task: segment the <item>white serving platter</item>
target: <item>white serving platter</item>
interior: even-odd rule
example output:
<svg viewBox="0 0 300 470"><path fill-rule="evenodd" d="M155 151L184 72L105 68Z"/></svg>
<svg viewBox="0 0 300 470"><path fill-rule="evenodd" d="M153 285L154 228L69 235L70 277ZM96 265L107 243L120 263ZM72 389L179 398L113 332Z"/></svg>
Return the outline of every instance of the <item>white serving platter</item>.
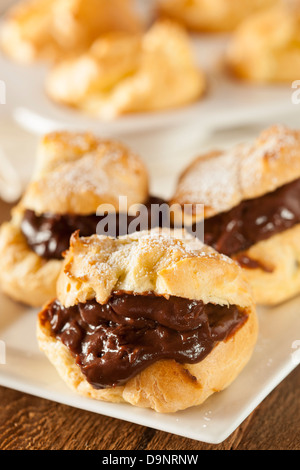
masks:
<svg viewBox="0 0 300 470"><path fill-rule="evenodd" d="M137 408L126 404L113 404L82 398L68 389L53 367L39 350L35 336L37 311L18 304L0 294L0 339L2 347L2 362L4 362L3 350L5 345L5 364L0 365L0 385L74 407L200 441L213 444L223 442L261 402L300 362L300 298L296 298L276 308L259 309L260 330L258 342L251 360L235 382L227 389L210 397L203 405L172 414L160 414L150 410Z"/></svg>

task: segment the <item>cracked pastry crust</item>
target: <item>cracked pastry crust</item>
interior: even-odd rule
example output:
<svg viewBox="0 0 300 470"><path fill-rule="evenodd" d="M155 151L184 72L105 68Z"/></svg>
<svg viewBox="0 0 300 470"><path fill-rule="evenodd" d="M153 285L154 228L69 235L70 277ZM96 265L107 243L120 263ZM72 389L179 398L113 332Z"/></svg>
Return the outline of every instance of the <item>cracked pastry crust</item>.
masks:
<svg viewBox="0 0 300 470"><path fill-rule="evenodd" d="M118 142L101 140L88 133L56 132L45 136L41 143L34 175L20 203L13 209L11 220L2 225L0 231L0 281L2 290L14 299L33 306L40 306L56 295L56 283L63 261L43 259L31 250L21 230L21 223L25 210L29 209L40 215L45 213L85 215L95 213L101 204L109 204L106 209L120 211L119 196L127 196L128 207L135 204L145 202L148 198L148 173L141 159Z"/></svg>
<svg viewBox="0 0 300 470"><path fill-rule="evenodd" d="M263 131L252 143L245 143L239 144L225 151L219 150L212 151L197 158L183 171L179 178L178 183L170 203L179 205L204 203L204 214L205 218L230 210L244 200L256 198L273 191L282 186L300 177L300 131L291 129L282 125L274 125ZM191 215L191 222L197 222L197 218Z"/></svg>
<svg viewBox="0 0 300 470"><path fill-rule="evenodd" d="M225 32L234 30L242 20L243 21L249 14L277 4L278 0L186 0L157 0L157 8L160 16L171 18L183 24L188 28L195 31L214 32Z"/></svg>
<svg viewBox="0 0 300 470"><path fill-rule="evenodd" d="M91 0L87 1L81 0L23 0L9 11L2 26L0 40L2 49L12 59L22 63L31 63L37 60L55 61L62 58L71 53L78 53L87 49L96 38L111 31L125 31L135 33L142 30L141 22L134 10L132 0Z"/></svg>
<svg viewBox="0 0 300 470"><path fill-rule="evenodd" d="M96 399L115 402L127 402L140 407L149 407L159 412L172 412L203 403L210 395L227 387L237 376L251 357L257 337L257 321L254 303L250 289L243 277L241 268L233 261L185 234L179 237L163 229L150 232L141 232L117 239L100 236L79 239L78 235L73 236L70 249L66 255L58 284L58 298L64 306L71 306L94 298L100 303L106 303L112 293L118 289L138 293L152 292L166 296L172 295L224 305L237 304L248 316L246 323L225 342L220 342L204 360L196 364L180 364L173 360L161 360L150 366L123 385L100 390L96 390L88 383L67 347L51 335L50 325L38 319L37 334L39 345L68 386L81 395Z"/></svg>
<svg viewBox="0 0 300 470"><path fill-rule="evenodd" d="M174 212L175 220L182 216L182 205L187 204L204 204L204 219L226 212L235 207L244 200L254 199L269 193L286 184L298 179L300 175L300 132L283 126L273 126L261 133L252 145L241 144L227 151L216 151L195 160L181 175L171 203L178 204L177 208ZM244 272L252 288L255 300L258 304L275 305L294 296L300 292L299 246L300 227L298 223L294 226L265 240L257 242L248 249L242 252L235 253L231 258L238 260L244 256L258 264L256 268L243 265ZM189 212L185 218L187 225L201 220Z"/></svg>
<svg viewBox="0 0 300 470"><path fill-rule="evenodd" d="M122 33L110 34L95 41L87 52L56 64L49 73L46 82L46 91L50 98L57 102L108 120L127 113L154 111L179 107L191 103L201 97L205 90L205 79L204 75L197 65L192 50L188 35L181 27L174 23L166 21L156 23L143 35L135 35Z"/></svg>
<svg viewBox="0 0 300 470"><path fill-rule="evenodd" d="M261 12L251 16L243 22L235 32L229 44L226 54L226 63L230 71L238 78L260 83L281 82L293 82L300 73L300 10L299 3L295 2L281 2L281 4L265 12Z"/></svg>
<svg viewBox="0 0 300 470"><path fill-rule="evenodd" d="M178 234L183 232L175 232L176 238L167 235L174 232L165 229L144 231L115 239L110 237L94 235L90 237L79 237L77 233L72 236L69 249L65 256L64 265L57 284L57 295L63 306L68 307L94 299L101 304L106 303L113 291L120 291L140 293L154 292L160 295L173 295L195 300L202 300L205 304L210 302L222 305L237 305L244 308L251 303L251 294L238 266L229 258L204 245L192 236L187 237L184 232L180 239ZM188 278L189 282L183 282Z"/></svg>

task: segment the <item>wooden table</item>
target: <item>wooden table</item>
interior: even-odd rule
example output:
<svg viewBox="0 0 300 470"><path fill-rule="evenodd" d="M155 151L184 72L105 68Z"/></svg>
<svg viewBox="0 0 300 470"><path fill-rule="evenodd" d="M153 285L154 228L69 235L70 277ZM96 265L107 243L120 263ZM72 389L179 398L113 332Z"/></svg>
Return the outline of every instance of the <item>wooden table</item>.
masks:
<svg viewBox="0 0 300 470"><path fill-rule="evenodd" d="M300 367L297 367L261 404L227 440L219 445L209 445L163 432L62 405L12 390L0 387L0 450L140 450L149 451L154 450L193 451L214 449L219 450L296 450L300 450Z"/></svg>

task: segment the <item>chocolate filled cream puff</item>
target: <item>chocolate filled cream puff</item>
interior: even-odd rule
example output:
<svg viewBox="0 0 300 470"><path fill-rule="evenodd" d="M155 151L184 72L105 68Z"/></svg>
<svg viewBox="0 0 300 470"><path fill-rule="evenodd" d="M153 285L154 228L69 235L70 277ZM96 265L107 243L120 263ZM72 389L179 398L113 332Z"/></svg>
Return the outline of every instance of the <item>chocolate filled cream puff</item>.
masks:
<svg viewBox="0 0 300 470"><path fill-rule="evenodd" d="M57 284L57 297L46 304L38 315L37 334L39 345L68 386L81 395L95 399L113 402L126 402L139 407L151 408L159 412L173 412L203 403L210 395L225 388L235 379L251 357L257 339L257 321L254 303L249 285L244 279L242 269L229 258L204 245L194 237L167 229L140 232L117 238L95 235L88 237L79 237L78 233L73 235Z"/></svg>
<svg viewBox="0 0 300 470"><path fill-rule="evenodd" d="M49 97L55 102L103 119L112 119L124 114L155 111L176 108L192 103L202 96L206 88L204 74L196 62L187 33L178 25L169 21L155 23L145 34L141 35L122 33L115 33L109 34L96 40L86 52L63 60L53 66L47 77L45 88Z"/></svg>
<svg viewBox="0 0 300 470"><path fill-rule="evenodd" d="M274 8L252 15L243 22L235 32L229 43L226 54L226 63L230 72L239 79L246 80L257 83L265 83L280 82L289 84L298 78L300 74L300 1L291 0L289 1L283 1Z"/></svg>
<svg viewBox="0 0 300 470"><path fill-rule="evenodd" d="M22 63L31 63L37 60L55 61L62 58L71 53L78 53L87 49L97 37L112 31L123 31L135 33L142 30L142 24L135 10L132 0L27 0L19 2L16 6L11 8L5 17L1 28L0 39L2 50L12 59Z"/></svg>
<svg viewBox="0 0 300 470"><path fill-rule="evenodd" d="M254 12L259 11L279 3L279 0L187 0L157 0L157 7L159 16L171 18L183 24L190 30L202 32L226 32L234 30L238 25L242 21L250 14Z"/></svg>
<svg viewBox="0 0 300 470"><path fill-rule="evenodd" d="M78 229L83 236L99 233L108 233L114 236L127 233L129 224L137 214L129 214L130 208L141 205L148 207L151 201L148 192L148 173L142 160L122 144L117 142L102 140L88 133L57 132L45 136L41 144L34 175L19 204L13 209L11 220L3 224L0 231L0 280L3 291L15 299L34 306L40 306L56 294L56 283L63 259L62 253L68 249L71 234Z"/></svg>
<svg viewBox="0 0 300 470"><path fill-rule="evenodd" d="M299 246L300 224L300 132L278 125L265 130L252 144L241 144L225 151L215 151L199 157L185 170L179 179L172 203L176 203L179 208L172 213L175 219L185 212L185 227L189 230L195 230L198 224L204 224L204 241L218 251L236 260L243 268L253 290L256 301L261 304L274 305L286 300L300 292L300 250ZM204 204L204 214L202 220L193 213L196 204Z"/></svg>

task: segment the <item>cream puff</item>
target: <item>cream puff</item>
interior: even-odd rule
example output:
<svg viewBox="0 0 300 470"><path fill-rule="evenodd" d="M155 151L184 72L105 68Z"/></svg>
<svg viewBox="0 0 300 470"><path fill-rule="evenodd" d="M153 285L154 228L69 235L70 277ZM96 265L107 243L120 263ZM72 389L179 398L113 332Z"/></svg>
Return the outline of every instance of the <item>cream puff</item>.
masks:
<svg viewBox="0 0 300 470"><path fill-rule="evenodd" d="M81 238L74 233L58 280L57 297L46 304L38 315L37 334L39 345L68 386L78 394L98 400L114 402L126 402L138 407L149 408L165 413L180 410L203 403L210 395L227 387L239 374L251 357L257 339L257 319L251 291L242 274L242 269L230 259L205 246L193 237L167 229L160 229L136 233L115 239L97 235Z"/></svg>
<svg viewBox="0 0 300 470"><path fill-rule="evenodd" d="M134 4L132 0L32 0L26 0L20 2L10 10L4 19L1 29L1 46L5 53L14 60L23 63L31 63L37 60L53 61L62 58L71 53L79 53L87 49L97 37L112 31L138 32L142 30L141 20L134 8Z"/></svg>
<svg viewBox="0 0 300 470"><path fill-rule="evenodd" d="M281 4L269 10L252 15L243 22L235 32L228 46L226 54L226 63L231 73L238 78L256 83L260 83L285 82L289 84L300 76L300 2L281 2Z"/></svg>
<svg viewBox="0 0 300 470"><path fill-rule="evenodd" d="M238 25L242 21L251 13L265 9L278 3L280 0L189 0L157 0L157 4L158 14L163 17L168 17L181 23L191 30L205 32L226 32L234 30Z"/></svg>
<svg viewBox="0 0 300 470"><path fill-rule="evenodd" d="M44 137L41 144L35 173L20 202L13 210L11 220L3 224L0 231L0 282L3 291L14 299L33 306L40 306L56 295L56 284L63 260L62 253L68 249L70 237L74 231L79 230L81 234L87 236L96 233L111 233L115 236L127 233L128 224L135 215L128 216L127 211L136 205L149 204L148 183L148 172L142 160L121 143L103 140L87 133L55 132Z"/></svg>
<svg viewBox="0 0 300 470"><path fill-rule="evenodd" d="M187 33L180 26L168 21L155 23L144 35L135 35L123 33L114 33L100 38L92 44L89 50L84 53L59 62L52 68L46 80L46 93L55 102L103 119L112 119L128 113L147 112L177 108L194 102L202 96L205 90L205 77L196 62Z"/></svg>
<svg viewBox="0 0 300 470"><path fill-rule="evenodd" d="M299 243L300 229L300 132L277 124L266 130L252 143L238 145L228 150L215 151L199 157L184 171L180 178L170 205L174 204L173 216L175 220L184 213L185 227L194 232L198 224L204 224L204 241L219 252L231 257L241 265L252 287L255 299L259 304L274 305L300 293L300 247ZM197 217L194 212L197 204L204 204L204 214Z"/></svg>

